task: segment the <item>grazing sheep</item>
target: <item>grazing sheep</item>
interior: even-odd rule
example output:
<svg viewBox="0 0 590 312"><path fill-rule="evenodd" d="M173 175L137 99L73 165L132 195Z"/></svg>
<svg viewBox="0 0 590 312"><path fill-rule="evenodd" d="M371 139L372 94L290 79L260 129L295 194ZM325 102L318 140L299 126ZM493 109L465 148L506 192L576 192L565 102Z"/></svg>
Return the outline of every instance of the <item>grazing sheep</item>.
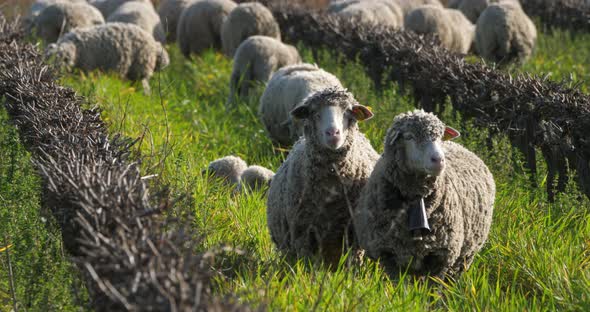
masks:
<svg viewBox="0 0 590 312"><path fill-rule="evenodd" d="M149 5L153 7L153 5L150 0L90 0L89 3L97 8L103 15L104 19L108 19L108 18L118 7L127 2L142 2Z"/></svg>
<svg viewBox="0 0 590 312"><path fill-rule="evenodd" d="M97 69L114 71L131 80L141 80L145 91L149 92L148 80L154 72L167 66L169 62L168 54L161 44L154 40L152 35L135 25L123 23L109 23L102 25L76 29L66 34L55 44L48 45L47 56L54 57L58 63L66 66L79 68L86 71Z"/></svg>
<svg viewBox="0 0 590 312"><path fill-rule="evenodd" d="M471 46L474 30L474 26L458 11L430 5L416 8L407 14L404 21L404 27L419 34L434 34L438 36L442 46L451 51L462 53L467 53Z"/></svg>
<svg viewBox="0 0 590 312"><path fill-rule="evenodd" d="M293 144L303 133L299 122L291 118L290 113L297 105L301 104L304 99L315 92L331 87L342 87L340 81L333 75L311 64L296 64L279 69L272 77L268 83L264 92L260 99L260 103L258 113L260 118L266 129L269 136L276 144L287 146Z"/></svg>
<svg viewBox="0 0 590 312"><path fill-rule="evenodd" d="M47 42L56 42L60 36L75 28L104 24L104 19L98 10L92 6L85 3L65 2L58 2L45 7L34 19L34 27L38 36Z"/></svg>
<svg viewBox="0 0 590 312"><path fill-rule="evenodd" d="M270 10L260 3L254 2L249 3L243 3L235 7L230 13L224 21L221 28L221 33L222 49L224 54L229 57L233 57L235 52L241 43L250 36L256 35L260 35L272 37L281 40L280 31L279 27Z"/></svg>
<svg viewBox="0 0 590 312"><path fill-rule="evenodd" d="M395 0L380 0L368 1L350 0L348 1L338 2L328 7L328 12L335 13L345 19L351 19L361 23L372 25L388 26L395 29L401 28L403 25L403 12Z"/></svg>
<svg viewBox="0 0 590 312"><path fill-rule="evenodd" d="M516 0L460 0L453 4L455 8L462 12L472 23L476 23L479 16L489 5L504 2L510 2L520 6L520 3Z"/></svg>
<svg viewBox="0 0 590 312"><path fill-rule="evenodd" d="M204 50L211 47L217 49L221 49L221 30L223 22L229 14L237 5L232 0L200 0L194 2L183 11L180 17L177 28L177 40L180 50L185 57L189 58L191 53L200 53Z"/></svg>
<svg viewBox="0 0 590 312"><path fill-rule="evenodd" d="M302 120L304 125L304 137L297 142L273 178L268 192L267 209L268 225L272 239L279 250L300 257L319 255L330 264L338 263L344 247L349 247L354 240L351 221L351 212L361 191L367 180L379 155L372 147L368 139L360 132L357 122L371 118L372 114L366 107L357 103L352 94L341 88L329 88L315 93L305 99L302 105L295 108L291 113L294 117Z"/></svg>
<svg viewBox="0 0 590 312"><path fill-rule="evenodd" d="M236 191L240 191L246 188L253 190L259 190L265 187L269 186L271 181L274 176L274 172L266 168L255 165L250 166L242 172L239 183L237 186Z"/></svg>
<svg viewBox="0 0 590 312"><path fill-rule="evenodd" d="M203 171L203 174L207 173L211 176L220 179L222 179L225 183L233 185L238 185L242 174L248 167L247 163L239 157L235 156L227 156L211 162L208 167L208 169Z"/></svg>
<svg viewBox="0 0 590 312"><path fill-rule="evenodd" d="M155 11L152 5L141 2L132 1L124 3L120 6L108 17L107 21L108 23L117 22L135 24L149 33L151 33L158 42L162 43L166 43L166 35L158 15Z"/></svg>
<svg viewBox="0 0 590 312"><path fill-rule="evenodd" d="M476 27L475 46L477 51L480 56L489 61L497 63L501 65L513 62L523 62L532 54L535 47L537 37L537 33L535 25L523 11L519 5L505 2L500 4L491 5L486 8L477 21Z"/></svg>
<svg viewBox="0 0 590 312"><path fill-rule="evenodd" d="M86 0L38 0L33 2L30 7L28 12L24 19L24 24L29 31L33 26L34 19L39 15L42 10L51 5L59 2L80 3L86 3Z"/></svg>
<svg viewBox="0 0 590 312"><path fill-rule="evenodd" d="M419 110L396 116L386 135L383 154L377 163L360 197L353 219L358 241L369 257L379 259L389 273L396 274L407 269L414 274L430 274L440 276L457 273L469 267L476 253L481 249L487 238L492 220L495 189L493 176L480 158L460 145L446 140L458 136L458 132L445 126L435 115Z"/></svg>
<svg viewBox="0 0 590 312"><path fill-rule="evenodd" d="M239 96L243 97L248 95L250 89L254 86L256 82L262 82L266 83L278 68L302 62L300 56L296 48L271 37L257 35L250 37L240 44L234 57L233 69L230 80L230 91L228 103L232 103L235 97Z"/></svg>
<svg viewBox="0 0 590 312"><path fill-rule="evenodd" d="M168 43L169 42L173 42L176 40L177 32L177 27L180 16L184 9L186 9L192 2L197 0L162 0L158 8L158 13L161 22L167 35L166 39Z"/></svg>

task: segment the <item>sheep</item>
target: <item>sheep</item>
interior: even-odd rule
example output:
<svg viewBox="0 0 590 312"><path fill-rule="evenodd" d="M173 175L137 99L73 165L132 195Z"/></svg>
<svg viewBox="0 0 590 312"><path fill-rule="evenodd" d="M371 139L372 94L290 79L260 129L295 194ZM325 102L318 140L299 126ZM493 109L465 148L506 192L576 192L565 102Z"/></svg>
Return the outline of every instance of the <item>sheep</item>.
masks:
<svg viewBox="0 0 590 312"><path fill-rule="evenodd" d="M194 2L183 11L180 16L177 28L177 42L181 52L185 57L189 58L191 53L199 53L208 48L221 49L221 31L222 23L229 14L237 5L232 0L200 0Z"/></svg>
<svg viewBox="0 0 590 312"><path fill-rule="evenodd" d="M460 53L467 53L469 50L473 41L474 26L458 11L435 6L428 5L416 8L407 14L404 20L404 27L419 34L434 34L438 36L442 46L452 51Z"/></svg>
<svg viewBox="0 0 590 312"><path fill-rule="evenodd" d="M234 57L233 69L230 80L230 91L228 103L232 103L236 95L243 97L248 95L250 89L254 86L256 82L267 82L275 71L280 68L289 65L296 64L301 62L301 58L296 48L271 37L255 35L250 37L240 44Z"/></svg>
<svg viewBox="0 0 590 312"><path fill-rule="evenodd" d="M208 169L201 172L204 174L208 174L213 177L220 179L225 183L229 185L238 185L242 174L248 167L247 163L244 160L237 156L226 156L216 160L209 163Z"/></svg>
<svg viewBox="0 0 590 312"><path fill-rule="evenodd" d="M260 190L265 187L269 186L271 181L274 176L274 172L272 170L256 165L251 165L243 171L240 176L240 180L236 188L236 192L246 189L255 190Z"/></svg>
<svg viewBox="0 0 590 312"><path fill-rule="evenodd" d="M104 24L104 19L97 9L85 3L67 2L58 2L45 7L34 19L34 27L38 36L45 41L51 43L56 42L61 35L66 33L75 28Z"/></svg>
<svg viewBox="0 0 590 312"><path fill-rule="evenodd" d="M166 43L166 35L158 15L155 11L152 5L141 2L131 1L132 2L127 2L121 5L108 17L107 22L111 23L114 22L130 23L138 26L154 36L155 40L161 43Z"/></svg>
<svg viewBox="0 0 590 312"><path fill-rule="evenodd" d="M355 21L371 25L375 25L388 26L395 29L401 28L403 25L403 12L397 3L393 0L383 0L367 1L363 2L358 0L348 0L350 1L339 2L332 5L328 8L328 12L335 13L342 18L355 20Z"/></svg>
<svg viewBox="0 0 590 312"><path fill-rule="evenodd" d="M273 142L279 145L288 146L294 143L302 133L301 124L296 120L292 120L289 112L302 102L306 97L317 91L331 87L342 87L340 81L333 75L319 68L315 65L303 63L284 67L275 72L266 87L261 97L258 112L259 117L265 127L267 133Z"/></svg>
<svg viewBox="0 0 590 312"><path fill-rule="evenodd" d="M475 255L485 243L491 226L495 191L494 179L484 162L474 154L458 144L446 141L460 135L457 131L444 125L435 115L418 110L395 116L392 126L388 129L385 139L384 150L360 196L353 218L354 226L359 244L370 258L379 259L387 272L393 275L407 270L416 275L452 276L469 267Z"/></svg>
<svg viewBox="0 0 590 312"><path fill-rule="evenodd" d="M82 3L86 3L86 0L38 0L33 2L30 7L28 12L23 21L25 26L27 30L30 30L33 26L34 19L39 15L42 10L51 5L59 2Z"/></svg>
<svg viewBox="0 0 590 312"><path fill-rule="evenodd" d="M427 5L435 6L440 8L444 7L443 6L440 1L436 0L395 0L402 10L404 16L406 15L413 10L419 7Z"/></svg>
<svg viewBox="0 0 590 312"><path fill-rule="evenodd" d="M181 13L195 0L164 0L159 3L158 9L158 14L163 25L167 35L166 38L167 42L174 42L176 39L178 21L179 21Z"/></svg>
<svg viewBox="0 0 590 312"><path fill-rule="evenodd" d="M148 5L153 6L150 0L90 0L89 3L97 8L102 14L105 20L115 11L118 7L127 2L142 2Z"/></svg>
<svg viewBox="0 0 590 312"><path fill-rule="evenodd" d="M221 34L222 50L225 55L229 57L233 57L235 52L241 43L250 36L256 35L260 35L272 37L281 40L280 29L270 10L260 3L254 2L249 3L244 3L240 4L233 9L224 21L221 28Z"/></svg>
<svg viewBox="0 0 590 312"><path fill-rule="evenodd" d="M506 2L504 3L491 5L486 8L477 21L476 27L475 48L480 56L489 61L502 65L513 62L523 62L531 56L535 47L537 37L537 33L535 25L523 11L520 6Z"/></svg>
<svg viewBox="0 0 590 312"><path fill-rule="evenodd" d="M272 179L268 192L267 205L267 216L270 235L277 248L289 255L300 257L310 257L318 255L330 265L336 264L342 255L343 246L354 248L354 238L351 226L351 211L379 156L365 136L360 132L357 122L371 118L372 114L368 108L359 104L349 92L337 86L319 91L306 98L302 104L291 111L293 117L302 120L304 127L304 135L295 145Z"/></svg>
<svg viewBox="0 0 590 312"><path fill-rule="evenodd" d="M76 67L86 71L97 69L104 70L112 70L131 80L141 80L146 94L149 90L148 80L155 70L160 70L169 64L168 54L161 44L154 40L152 35L135 25L124 23L108 23L101 25L76 29L66 34L55 43L47 47L46 55L55 58L57 63L69 67Z"/></svg>
<svg viewBox="0 0 590 312"><path fill-rule="evenodd" d="M456 1L455 8L462 12L472 23L476 23L479 16L489 5L497 3L506 2L510 2L520 6L520 3L516 0L464 0L460 1Z"/></svg>

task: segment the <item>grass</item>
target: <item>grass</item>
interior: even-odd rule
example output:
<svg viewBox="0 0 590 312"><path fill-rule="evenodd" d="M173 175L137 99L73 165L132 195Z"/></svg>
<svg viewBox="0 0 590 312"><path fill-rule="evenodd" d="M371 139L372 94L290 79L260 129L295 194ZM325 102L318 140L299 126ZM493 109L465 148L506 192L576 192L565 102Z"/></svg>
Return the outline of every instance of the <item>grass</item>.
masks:
<svg viewBox="0 0 590 312"><path fill-rule="evenodd" d="M343 264L337 270L329 270L318 264L286 262L274 249L266 227L265 196L259 192L232 196L230 188L203 178L201 172L211 160L230 154L241 156L250 164L258 164L276 170L284 158L284 154L272 146L256 116L257 96L242 101L234 108L226 111L225 104L232 61L210 50L192 61L185 61L173 45L170 49L172 65L151 80L152 96L143 95L140 85L120 80L112 74L94 73L65 75L63 82L99 104L112 132L121 132L130 137L143 137L138 146L145 158L142 164L145 174L157 173L160 179L156 183L169 185L174 195L182 198L175 213L182 217L194 217L194 226L206 235L203 245L194 247L201 250L228 245L244 250L244 256L230 255L219 260L220 270L215 289L220 294L236 292L244 302L278 311L307 310L351 311L414 310L530 311L535 310L590 310L590 202L570 184L567 192L550 205L544 191L544 165L540 163L539 188L532 188L520 162L505 138L495 138L492 151L485 148L486 129L478 129L447 112L440 117L450 125L460 129L463 135L458 142L477 153L493 171L497 186L494 220L488 242L469 270L454 282L434 280L426 284L404 275L389 280L376 263L371 261L349 267ZM413 109L412 101L392 87L380 94L376 92L361 66L353 62L343 62L322 52L315 61L309 51L301 47L305 61L315 62L340 78L362 103L372 107L376 117L360 126L378 151L382 150L383 137L395 114ZM584 65L589 56L587 34L572 38L559 31L539 37L539 48L534 57L522 67L511 69L545 75L551 72L550 79L570 78L581 82L590 74ZM75 278L62 272L69 272L68 265L57 260L64 257L42 259L44 281L65 279L75 285ZM12 215L1 224L25 224L41 221L38 212L30 211L28 222ZM55 289L61 294L64 305L75 302L70 291L68 298L64 284ZM0 209L4 213L24 210L27 201L20 201L13 209ZM23 267L30 270L38 262L22 256ZM48 248L28 246L31 253L46 253ZM38 180L26 183L28 190L38 190ZM5 279L0 279L0 290L5 289ZM38 208L38 198L30 207Z"/></svg>
<svg viewBox="0 0 590 312"><path fill-rule="evenodd" d="M19 311L83 311L82 305L86 300L86 294L75 269L64 252L62 246L62 239L59 227L49 212L43 210L40 204L41 200L40 180L32 166L29 155L19 141L16 128L9 123L5 109L0 109L0 248L12 245L9 249L0 252L0 311L10 311L15 306L10 285L12 280L15 292L16 304Z"/></svg>

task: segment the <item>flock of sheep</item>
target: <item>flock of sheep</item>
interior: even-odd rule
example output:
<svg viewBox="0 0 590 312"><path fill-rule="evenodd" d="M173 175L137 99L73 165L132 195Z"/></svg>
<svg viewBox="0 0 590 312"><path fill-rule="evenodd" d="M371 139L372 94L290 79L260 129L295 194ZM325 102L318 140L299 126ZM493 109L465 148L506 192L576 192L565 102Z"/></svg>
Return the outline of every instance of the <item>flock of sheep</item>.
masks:
<svg viewBox="0 0 590 312"><path fill-rule="evenodd" d="M276 173L257 165L249 166L240 157L228 156L212 161L204 173L223 179L237 190L266 188L268 225L272 239L280 251L299 257L319 256L328 263L336 263L343 253L352 248L380 261L390 273L407 269L417 274L452 275L468 268L487 238L492 218L495 189L493 177L486 166L476 155L450 140L460 135L457 131L444 125L435 115L419 110L396 116L387 132L383 153L379 154L360 130L357 124L373 117L371 110L360 104L335 76L312 64L303 63L296 48L281 42L280 29L270 10L260 3L235 3L230 0L163 0L157 11L148 0L37 0L25 21L27 27L47 43L46 54L60 64L81 69L113 71L128 79L142 81L147 92L152 73L168 65L170 59L164 45L175 41L186 58L213 47L234 60L227 105L231 107L237 98L248 96L255 84L266 83L259 105L259 117L274 144L293 147ZM357 22L435 34L449 50L460 53L474 50L485 58L499 63L524 59L530 55L535 45L536 29L516 0L452 0L446 9L438 0L345 0L332 2L326 12Z"/></svg>

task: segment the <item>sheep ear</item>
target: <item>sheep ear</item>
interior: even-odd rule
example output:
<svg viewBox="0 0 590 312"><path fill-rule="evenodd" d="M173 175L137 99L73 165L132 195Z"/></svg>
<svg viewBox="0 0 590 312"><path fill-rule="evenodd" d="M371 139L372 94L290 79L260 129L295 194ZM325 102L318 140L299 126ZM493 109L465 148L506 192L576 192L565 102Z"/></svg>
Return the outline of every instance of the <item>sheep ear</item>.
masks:
<svg viewBox="0 0 590 312"><path fill-rule="evenodd" d="M304 105L301 105L297 107L290 112L291 116L297 119L304 119L308 118L310 114L310 110L308 106Z"/></svg>
<svg viewBox="0 0 590 312"><path fill-rule="evenodd" d="M452 128L447 126L444 131L444 134L442 140L445 141L452 140L460 136L460 133L456 130Z"/></svg>
<svg viewBox="0 0 590 312"><path fill-rule="evenodd" d="M365 106L358 104L360 105L353 105L352 109L352 113L356 120L358 121L362 121L366 120L371 119L374 115L371 110L370 107Z"/></svg>

